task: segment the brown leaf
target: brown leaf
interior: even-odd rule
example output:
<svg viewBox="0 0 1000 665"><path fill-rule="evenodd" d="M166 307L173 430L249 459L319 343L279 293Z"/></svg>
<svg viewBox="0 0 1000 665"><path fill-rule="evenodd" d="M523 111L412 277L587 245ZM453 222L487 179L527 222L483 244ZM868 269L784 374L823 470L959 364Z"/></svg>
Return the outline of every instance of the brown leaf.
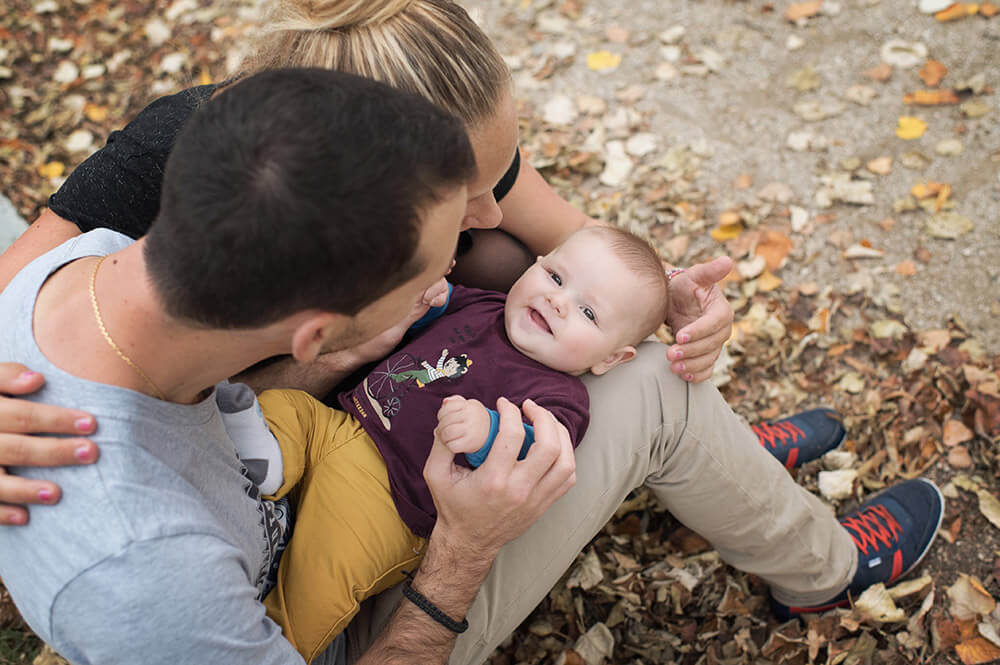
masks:
<svg viewBox="0 0 1000 665"><path fill-rule="evenodd" d="M944 423L943 434L943 442L945 446L952 447L970 440L973 438L973 432L959 420L955 419L950 419Z"/></svg>
<svg viewBox="0 0 1000 665"><path fill-rule="evenodd" d="M954 468L965 469L972 467L972 460L967 448L958 444L950 450L947 458L949 465Z"/></svg>
<svg viewBox="0 0 1000 665"><path fill-rule="evenodd" d="M917 270L916 266L912 260L905 260L896 265L895 269L896 273L905 276L912 276L916 274Z"/></svg>
<svg viewBox="0 0 1000 665"><path fill-rule="evenodd" d="M932 87L936 87L946 75L948 71L947 67L940 62L929 58L918 74L925 84Z"/></svg>
<svg viewBox="0 0 1000 665"><path fill-rule="evenodd" d="M784 16L787 21L791 22L795 22L801 19L812 17L819 13L822 4L822 0L807 0L809 1L791 4L786 10Z"/></svg>
<svg viewBox="0 0 1000 665"><path fill-rule="evenodd" d="M994 16L998 13L1000 13L1000 7L990 2L983 2L980 6L979 10L979 14L987 18L990 18Z"/></svg>
<svg viewBox="0 0 1000 665"><path fill-rule="evenodd" d="M885 82L891 77L892 71L892 65L888 63L884 62L879 65L865 72L866 77L879 82Z"/></svg>

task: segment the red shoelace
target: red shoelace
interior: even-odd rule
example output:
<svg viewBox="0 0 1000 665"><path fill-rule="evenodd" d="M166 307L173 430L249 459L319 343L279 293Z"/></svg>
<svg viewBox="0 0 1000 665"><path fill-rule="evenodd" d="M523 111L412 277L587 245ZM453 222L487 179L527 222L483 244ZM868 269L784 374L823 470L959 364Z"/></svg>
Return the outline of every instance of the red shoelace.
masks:
<svg viewBox="0 0 1000 665"><path fill-rule="evenodd" d="M903 533L903 528L884 505L874 505L863 510L858 514L843 520L841 524L847 529L862 555L869 556L869 547L873 552L877 552L883 547L888 549L898 545L898 536ZM892 569L889 582L894 581L902 572L902 551L897 548L892 554Z"/></svg>
<svg viewBox="0 0 1000 665"><path fill-rule="evenodd" d="M805 437L804 431L792 423L787 421L772 424L770 423L762 423L752 426L753 430L757 435L761 444L772 449L788 442L794 443L800 436Z"/></svg>

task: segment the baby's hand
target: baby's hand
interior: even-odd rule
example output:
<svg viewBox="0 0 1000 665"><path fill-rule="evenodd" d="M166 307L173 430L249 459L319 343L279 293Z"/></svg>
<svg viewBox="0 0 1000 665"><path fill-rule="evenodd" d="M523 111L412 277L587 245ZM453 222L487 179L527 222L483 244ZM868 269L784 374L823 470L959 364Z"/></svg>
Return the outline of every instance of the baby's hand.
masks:
<svg viewBox="0 0 1000 665"><path fill-rule="evenodd" d="M425 290L421 297L421 304L434 308L443 306L447 302L449 291L448 283L443 277Z"/></svg>
<svg viewBox="0 0 1000 665"><path fill-rule="evenodd" d="M474 399L468 400L463 397L455 395L445 399L438 413L438 424L434 433L454 454L475 452L483 447L490 430L491 419L485 405Z"/></svg>

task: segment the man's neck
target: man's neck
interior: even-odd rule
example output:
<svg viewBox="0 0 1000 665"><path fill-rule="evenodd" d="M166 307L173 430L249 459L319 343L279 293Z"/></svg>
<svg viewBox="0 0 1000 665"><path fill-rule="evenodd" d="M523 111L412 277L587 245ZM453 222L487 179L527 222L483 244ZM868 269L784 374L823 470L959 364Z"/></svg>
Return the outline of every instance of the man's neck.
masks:
<svg viewBox="0 0 1000 665"><path fill-rule="evenodd" d="M100 266L95 283L96 301L107 332L121 350L146 376L148 380L121 358L104 337L98 326L89 293L89 286L98 259L87 257L67 265L48 280L39 293L34 312L35 337L41 350L53 364L81 378L132 389L180 403L195 403L206 390L261 359L288 352L287 341L270 329L226 330L199 328L169 316L164 310L145 267L141 240L123 250L107 257Z"/></svg>

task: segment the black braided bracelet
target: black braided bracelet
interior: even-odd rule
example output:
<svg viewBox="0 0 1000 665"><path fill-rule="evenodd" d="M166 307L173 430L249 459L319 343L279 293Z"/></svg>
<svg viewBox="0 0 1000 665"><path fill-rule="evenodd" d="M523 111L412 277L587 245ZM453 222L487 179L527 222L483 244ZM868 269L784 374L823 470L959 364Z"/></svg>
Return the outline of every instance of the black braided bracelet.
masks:
<svg viewBox="0 0 1000 665"><path fill-rule="evenodd" d="M403 583L403 595L415 605L423 611L435 621L447 629L457 634L461 634L467 630L469 625L467 620L463 618L462 622L457 622L438 608L428 599L412 587L412 573L402 572L408 577Z"/></svg>

